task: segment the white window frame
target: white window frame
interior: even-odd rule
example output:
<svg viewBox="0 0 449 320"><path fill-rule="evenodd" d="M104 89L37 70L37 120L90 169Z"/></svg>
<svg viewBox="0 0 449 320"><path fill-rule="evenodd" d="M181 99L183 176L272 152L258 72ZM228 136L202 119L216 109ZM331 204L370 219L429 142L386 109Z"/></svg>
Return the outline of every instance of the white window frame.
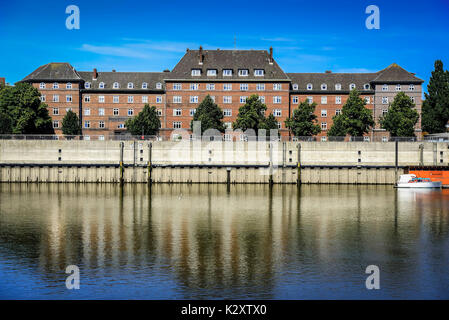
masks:
<svg viewBox="0 0 449 320"><path fill-rule="evenodd" d="M215 69L208 69L207 72L207 76L217 76L217 70Z"/></svg>
<svg viewBox="0 0 449 320"><path fill-rule="evenodd" d="M388 84L384 84L382 87L382 91L388 91L389 87L388 88Z"/></svg>
<svg viewBox="0 0 449 320"><path fill-rule="evenodd" d="M84 115L86 116L90 116L91 115L91 111L90 108L85 108L84 111Z"/></svg>
<svg viewBox="0 0 449 320"><path fill-rule="evenodd" d="M389 102L389 101L388 97L382 97L382 104L388 104Z"/></svg>
<svg viewBox="0 0 449 320"><path fill-rule="evenodd" d="M232 84L228 83L224 83L226 84L223 84L223 91L232 91Z"/></svg>
<svg viewBox="0 0 449 320"><path fill-rule="evenodd" d="M191 72L191 76L197 77L201 76L201 69L192 69Z"/></svg>
<svg viewBox="0 0 449 320"><path fill-rule="evenodd" d="M197 97L199 96L190 96L190 103L198 103L199 98Z"/></svg>
<svg viewBox="0 0 449 320"><path fill-rule="evenodd" d="M53 115L59 115L59 108L55 107L53 109Z"/></svg>
<svg viewBox="0 0 449 320"><path fill-rule="evenodd" d="M66 82L66 89L72 89L72 83L68 82L67 84Z"/></svg>
<svg viewBox="0 0 449 320"><path fill-rule="evenodd" d="M349 90L351 90L356 89L356 85L353 83L352 82L349 86Z"/></svg>
<svg viewBox="0 0 449 320"><path fill-rule="evenodd" d="M73 102L73 98L72 95L66 95L66 102L68 103L72 103Z"/></svg>
<svg viewBox="0 0 449 320"><path fill-rule="evenodd" d="M53 89L59 89L59 84L55 82L53 84Z"/></svg>
<svg viewBox="0 0 449 320"><path fill-rule="evenodd" d="M105 83L104 82L100 82L99 85L99 89L104 89L105 87Z"/></svg>
<svg viewBox="0 0 449 320"><path fill-rule="evenodd" d="M265 83L258 83L256 86L256 90L259 91L265 91Z"/></svg>
<svg viewBox="0 0 449 320"><path fill-rule="evenodd" d="M174 121L173 124L173 129L181 129L182 127L182 122L180 121Z"/></svg>
<svg viewBox="0 0 449 320"><path fill-rule="evenodd" d="M182 90L182 84L180 83L173 83L173 90L176 91Z"/></svg>
<svg viewBox="0 0 449 320"><path fill-rule="evenodd" d="M223 116L226 117L231 117L232 115L232 109L223 109Z"/></svg>
<svg viewBox="0 0 449 320"><path fill-rule="evenodd" d="M231 77L233 72L232 71L234 70L230 69L223 69L223 76L227 77Z"/></svg>
<svg viewBox="0 0 449 320"><path fill-rule="evenodd" d="M280 109L274 109L273 112L273 116L276 117L281 117L282 115L282 110Z"/></svg>
<svg viewBox="0 0 449 320"><path fill-rule="evenodd" d="M327 100L327 96L321 96L321 104L327 104L328 98Z"/></svg>
<svg viewBox="0 0 449 320"><path fill-rule="evenodd" d="M148 101L148 96L142 96L142 103L148 103L149 99Z"/></svg>
<svg viewBox="0 0 449 320"><path fill-rule="evenodd" d="M239 69L239 76L243 77L247 77L249 74L249 70L247 69Z"/></svg>
<svg viewBox="0 0 449 320"><path fill-rule="evenodd" d="M98 115L100 116L104 116L105 114L105 109L103 108L99 108L98 111Z"/></svg>
<svg viewBox="0 0 449 320"><path fill-rule="evenodd" d="M254 76L259 77L263 77L264 75L264 70L262 69L255 69L254 72Z"/></svg>
<svg viewBox="0 0 449 320"><path fill-rule="evenodd" d="M85 82L84 87L86 89L90 89L91 87L91 83L89 82Z"/></svg>
<svg viewBox="0 0 449 320"><path fill-rule="evenodd" d="M119 116L119 108L114 108L113 111L113 116Z"/></svg>
<svg viewBox="0 0 449 320"><path fill-rule="evenodd" d="M327 90L327 84L323 83L322 85L321 83L321 90Z"/></svg>
<svg viewBox="0 0 449 320"><path fill-rule="evenodd" d="M247 85L249 84L240 84L240 91L248 91L249 86Z"/></svg>
<svg viewBox="0 0 449 320"><path fill-rule="evenodd" d="M401 84L397 84L395 88L395 91L398 91L396 92L401 91Z"/></svg>
<svg viewBox="0 0 449 320"><path fill-rule="evenodd" d="M41 89L45 89L46 88L46 84L43 82L41 82L39 88Z"/></svg>
<svg viewBox="0 0 449 320"><path fill-rule="evenodd" d="M173 109L173 116L178 116L176 117L181 116L182 116L182 109L176 108L178 109Z"/></svg>
<svg viewBox="0 0 449 320"><path fill-rule="evenodd" d="M335 99L335 104L342 104L342 97L340 96L336 96Z"/></svg>
<svg viewBox="0 0 449 320"><path fill-rule="evenodd" d="M53 102L59 102L59 95L53 95L52 103Z"/></svg>
<svg viewBox="0 0 449 320"><path fill-rule="evenodd" d="M134 115L134 111L133 108L128 108L127 115L129 116L133 116Z"/></svg>
<svg viewBox="0 0 449 320"><path fill-rule="evenodd" d="M178 103L176 104L182 103L182 96L173 96L173 103Z"/></svg>
<svg viewBox="0 0 449 320"><path fill-rule="evenodd" d="M306 88L308 88L306 89L310 91L313 90L313 84L309 83L308 83Z"/></svg>
<svg viewBox="0 0 449 320"><path fill-rule="evenodd" d="M211 83L213 84L208 84L210 83L206 84L206 90L210 91L214 91L215 89L215 84Z"/></svg>
<svg viewBox="0 0 449 320"><path fill-rule="evenodd" d="M325 131L326 129L327 131L327 122L321 122L321 130Z"/></svg>
<svg viewBox="0 0 449 320"><path fill-rule="evenodd" d="M297 96L292 96L292 104L299 104L299 97Z"/></svg>
<svg viewBox="0 0 449 320"><path fill-rule="evenodd" d="M240 96L240 103L241 103L245 104L248 97L246 96Z"/></svg>
<svg viewBox="0 0 449 320"><path fill-rule="evenodd" d="M106 121L100 120L98 124L98 127L101 128L105 128L105 122Z"/></svg>
<svg viewBox="0 0 449 320"><path fill-rule="evenodd" d="M327 109L322 109L321 112L321 117L327 117Z"/></svg>
<svg viewBox="0 0 449 320"><path fill-rule="evenodd" d="M273 96L273 104L281 104L282 102L282 97L280 96Z"/></svg>
<svg viewBox="0 0 449 320"><path fill-rule="evenodd" d="M273 85L273 89L274 91L278 91L282 90L282 84L278 83L274 83Z"/></svg>
<svg viewBox="0 0 449 320"><path fill-rule="evenodd" d="M162 96L156 96L156 103L162 103Z"/></svg>
<svg viewBox="0 0 449 320"><path fill-rule="evenodd" d="M339 83L335 84L335 90L337 91L341 91L342 86L340 85L342 84Z"/></svg>
<svg viewBox="0 0 449 320"><path fill-rule="evenodd" d="M113 96L113 103L119 103L120 99L119 100L119 96Z"/></svg>
<svg viewBox="0 0 449 320"><path fill-rule="evenodd" d="M409 91L415 91L415 87L414 84L410 84L409 87Z"/></svg>
<svg viewBox="0 0 449 320"><path fill-rule="evenodd" d="M223 96L223 103L226 104L231 104L232 102L232 96Z"/></svg>
<svg viewBox="0 0 449 320"><path fill-rule="evenodd" d="M128 100L127 98L128 103L134 103L134 96L128 96Z"/></svg>

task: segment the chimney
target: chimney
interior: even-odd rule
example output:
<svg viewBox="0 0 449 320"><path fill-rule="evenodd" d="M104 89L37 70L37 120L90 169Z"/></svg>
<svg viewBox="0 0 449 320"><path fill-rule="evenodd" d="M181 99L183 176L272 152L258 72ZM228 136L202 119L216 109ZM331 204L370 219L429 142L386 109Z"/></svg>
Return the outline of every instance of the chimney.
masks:
<svg viewBox="0 0 449 320"><path fill-rule="evenodd" d="M169 73L171 71L168 69L163 70L164 73Z"/></svg>
<svg viewBox="0 0 449 320"><path fill-rule="evenodd" d="M326 70L325 73L328 74L332 73L332 71L330 70Z"/></svg>
<svg viewBox="0 0 449 320"><path fill-rule="evenodd" d="M187 47L186 52L189 52L189 48L188 49Z"/></svg>
<svg viewBox="0 0 449 320"><path fill-rule="evenodd" d="M116 70L114 69L112 69L112 72L116 72Z"/></svg>
<svg viewBox="0 0 449 320"><path fill-rule="evenodd" d="M270 47L270 56L269 61L271 65L273 62L273 49L274 48Z"/></svg>
<svg viewBox="0 0 449 320"><path fill-rule="evenodd" d="M202 65L203 63L204 56L203 55L203 49L201 45L199 48L199 64Z"/></svg>
<svg viewBox="0 0 449 320"><path fill-rule="evenodd" d="M92 79L95 80L96 80L98 75L97 70L95 67L93 70L93 74Z"/></svg>

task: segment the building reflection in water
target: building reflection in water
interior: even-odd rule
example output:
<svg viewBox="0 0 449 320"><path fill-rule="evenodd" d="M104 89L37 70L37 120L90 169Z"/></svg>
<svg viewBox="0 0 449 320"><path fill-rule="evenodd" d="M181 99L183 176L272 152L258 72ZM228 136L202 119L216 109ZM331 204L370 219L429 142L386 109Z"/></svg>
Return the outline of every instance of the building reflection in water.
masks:
<svg viewBox="0 0 449 320"><path fill-rule="evenodd" d="M285 185L272 187L257 185L156 185L127 185L122 188L116 185L50 184L2 184L0 188L0 262L16 264L41 278L44 286L55 287L66 277L64 270L67 265L76 264L88 277L87 286L109 286L113 291L116 284L121 287L153 286L150 298L164 297L163 288L178 298L280 298L361 297L367 294L364 286L366 265L375 264L382 269L382 283L386 286L382 297L408 297L412 286L418 286L424 294L448 297L448 284L440 281L448 264L449 190L420 192L396 190L389 186L349 186L313 185L300 187ZM116 295L140 297L136 288Z"/></svg>

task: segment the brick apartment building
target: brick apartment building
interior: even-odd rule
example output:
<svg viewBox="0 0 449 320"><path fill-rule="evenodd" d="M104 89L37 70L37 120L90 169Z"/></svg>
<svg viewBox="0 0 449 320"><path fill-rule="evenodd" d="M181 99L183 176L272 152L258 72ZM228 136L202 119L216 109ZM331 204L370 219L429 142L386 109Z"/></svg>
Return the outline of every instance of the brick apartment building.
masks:
<svg viewBox="0 0 449 320"><path fill-rule="evenodd" d="M230 128L238 114L238 110L250 95L255 94L267 105L267 113L272 113L278 121L281 134L287 137L289 133L284 122L298 106L300 102L307 99L317 104L316 113L322 130L321 137L326 140L326 132L332 125L332 117L340 112L349 95L350 90L356 88L364 99L368 108L372 110L377 124L380 116L388 111L389 105L398 91L403 91L413 99L416 105L416 110L421 114L422 96L422 80L395 64L375 73L333 73L329 71L322 73L285 73L274 59L272 50L203 50L200 46L199 50L188 50L171 72L167 69L163 72L119 72L77 71L68 63L50 63L40 67L22 80L30 83L40 91L42 101L48 104L56 134L62 134L61 127L63 116L70 109L79 115L85 138L96 137L103 139L108 136L126 134L125 121L139 113L145 105L156 106L161 120L161 135L168 136L176 129L190 129L190 123L197 107L206 95L210 95L223 111L225 124ZM387 137L388 133L383 130L377 125L365 139L376 137ZM418 137L421 132L419 124L416 129Z"/></svg>

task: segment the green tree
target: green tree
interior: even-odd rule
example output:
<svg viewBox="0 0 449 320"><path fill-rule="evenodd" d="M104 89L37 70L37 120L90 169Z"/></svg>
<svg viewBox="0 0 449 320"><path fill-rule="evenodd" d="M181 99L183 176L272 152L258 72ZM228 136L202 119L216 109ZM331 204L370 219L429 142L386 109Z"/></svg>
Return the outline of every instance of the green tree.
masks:
<svg viewBox="0 0 449 320"><path fill-rule="evenodd" d="M233 129L241 129L244 131L250 129L254 130L257 135L258 129L266 129L268 125L272 125L273 123L271 119L269 124L265 118L264 114L267 109L266 105L262 103L257 95L251 95L246 101L245 105L239 108L239 112L236 120L233 124Z"/></svg>
<svg viewBox="0 0 449 320"><path fill-rule="evenodd" d="M321 129L317 122L317 116L314 114L316 106L316 103L309 104L308 100L301 102L297 109L294 109L292 117L285 120L286 127L292 131L293 135L298 137L303 136L313 136L320 133Z"/></svg>
<svg viewBox="0 0 449 320"><path fill-rule="evenodd" d="M211 129L215 129L222 133L225 131L225 127L222 121L223 117L223 112L219 107L212 99L208 94L200 104L196 110L196 111L191 122L191 128L193 131L193 125L194 121L201 121L201 134L203 134L206 130Z"/></svg>
<svg viewBox="0 0 449 320"><path fill-rule="evenodd" d="M63 134L67 136L71 136L80 135L81 133L81 128L80 121L77 115L73 111L69 110L62 120L62 130Z"/></svg>
<svg viewBox="0 0 449 320"><path fill-rule="evenodd" d="M274 129L279 129L278 124L278 122L272 113L269 116L264 119L264 121L259 124L259 128L257 129L264 129L268 131Z"/></svg>
<svg viewBox="0 0 449 320"><path fill-rule="evenodd" d="M8 114L6 112L0 111L0 134L11 134L12 132L12 120Z"/></svg>
<svg viewBox="0 0 449 320"><path fill-rule="evenodd" d="M449 72L443 70L443 64L441 60L435 60L435 69L432 73L427 88L428 93L425 93L425 99L422 106L422 126L423 130L429 133L439 133L447 131L446 126L449 120Z"/></svg>
<svg viewBox="0 0 449 320"><path fill-rule="evenodd" d="M52 126L52 121L47 109L47 105L41 102L38 90L27 83L19 83L14 86L3 87L0 91L0 111L8 115L12 122L11 126L13 134L54 134L54 130Z"/></svg>
<svg viewBox="0 0 449 320"><path fill-rule="evenodd" d="M415 137L414 129L419 119L419 115L417 111L413 109L415 106L410 97L409 97L403 92L399 92L394 99L391 105L387 114L380 119L380 123L382 128L390 132L390 135L394 137Z"/></svg>
<svg viewBox="0 0 449 320"><path fill-rule="evenodd" d="M156 135L159 131L161 124L160 120L157 114L156 106L151 107L146 103L143 109L136 117L129 119L125 122L125 126L129 132L133 135Z"/></svg>
<svg viewBox="0 0 449 320"><path fill-rule="evenodd" d="M370 128L374 126L374 122L371 110L367 109L365 106L365 101L359 97L359 92L354 88L350 93L349 97L342 109L342 113L338 116L334 117L334 122L328 134L334 136L334 134L345 136L348 134L354 137L362 136L369 132ZM334 125L337 127L333 129Z"/></svg>
<svg viewBox="0 0 449 320"><path fill-rule="evenodd" d="M332 137L345 137L347 134L347 129L346 125L344 121L345 120L342 114L340 114L333 117L333 123L331 127L327 132L327 136Z"/></svg>

